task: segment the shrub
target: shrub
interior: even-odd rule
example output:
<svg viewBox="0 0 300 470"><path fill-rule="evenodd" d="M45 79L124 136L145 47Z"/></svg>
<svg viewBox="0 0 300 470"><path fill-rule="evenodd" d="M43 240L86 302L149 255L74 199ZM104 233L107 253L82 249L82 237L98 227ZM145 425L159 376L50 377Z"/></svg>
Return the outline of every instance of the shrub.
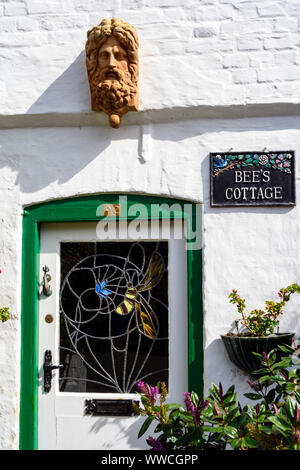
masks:
<svg viewBox="0 0 300 470"><path fill-rule="evenodd" d="M258 449L263 450L300 450L300 368L295 363L295 358L299 353L298 347L280 346L281 351L289 355L276 362L276 350L271 351L268 355L255 353L261 360L262 368L256 371L260 378L247 381L252 391L244 395L255 403L241 407L233 384L224 394L221 382L218 386L212 384L207 398L203 400L194 392L184 394L185 407L177 403L167 403L167 390L164 383L160 383L155 388L141 382L137 384L143 407L135 406L136 412L146 418L140 430L138 438L145 434L152 422L157 423L153 433L158 434L157 439L149 435L147 442L153 450L207 450L211 449L222 450L229 446L233 449L238 450Z"/></svg>

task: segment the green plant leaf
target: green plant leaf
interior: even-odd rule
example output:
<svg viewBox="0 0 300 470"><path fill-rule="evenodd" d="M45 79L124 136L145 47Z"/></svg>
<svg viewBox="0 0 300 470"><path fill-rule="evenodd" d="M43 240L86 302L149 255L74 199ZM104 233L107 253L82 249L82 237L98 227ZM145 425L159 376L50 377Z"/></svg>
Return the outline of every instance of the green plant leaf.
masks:
<svg viewBox="0 0 300 470"><path fill-rule="evenodd" d="M227 425L224 427L224 431L226 435L233 439L236 438L238 438L238 433L236 429L232 426Z"/></svg>
<svg viewBox="0 0 300 470"><path fill-rule="evenodd" d="M262 384L265 382L270 380L270 376L268 375L264 375L266 376L263 376L259 378L259 382Z"/></svg>
<svg viewBox="0 0 300 470"><path fill-rule="evenodd" d="M235 385L231 385L233 386L230 386L224 395L224 398L228 398L227 397L232 395L234 393L235 389Z"/></svg>
<svg viewBox="0 0 300 470"><path fill-rule="evenodd" d="M273 349L268 355L269 363L271 365L273 365L275 363L276 359L276 353Z"/></svg>
<svg viewBox="0 0 300 470"><path fill-rule="evenodd" d="M292 364L292 362L290 358L284 358L279 362L278 362L271 366L271 370L274 371L282 369L288 367Z"/></svg>
<svg viewBox="0 0 300 470"><path fill-rule="evenodd" d="M217 434L224 433L224 427L220 426L217 426L213 428L214 432L215 433L219 433Z"/></svg>
<svg viewBox="0 0 300 470"><path fill-rule="evenodd" d="M291 369L293 370L289 370L288 374L288 378L291 379L298 379L300 376L300 369L296 370L297 369Z"/></svg>
<svg viewBox="0 0 300 470"><path fill-rule="evenodd" d="M282 345L278 345L279 348L284 352L288 353L292 353L294 350L295 349L289 346Z"/></svg>
<svg viewBox="0 0 300 470"><path fill-rule="evenodd" d="M184 407L183 409L182 405L175 403L171 403L166 405L164 406L166 406L166 410L169 411L179 409L177 410L184 411Z"/></svg>
<svg viewBox="0 0 300 470"><path fill-rule="evenodd" d="M259 353L252 351L252 354L257 357L261 359L263 359L263 355Z"/></svg>
<svg viewBox="0 0 300 470"><path fill-rule="evenodd" d="M191 440L191 437L189 433L188 433L184 435L179 438L176 443L177 447L184 446L188 444Z"/></svg>
<svg viewBox="0 0 300 470"><path fill-rule="evenodd" d="M191 393L191 397L192 403L196 406L197 406L199 399L199 398L196 392L192 391Z"/></svg>
<svg viewBox="0 0 300 470"><path fill-rule="evenodd" d="M152 422L155 418L155 416L149 416L145 421L142 426L138 434L138 438L140 438L147 430L151 424Z"/></svg>
<svg viewBox="0 0 300 470"><path fill-rule="evenodd" d="M272 426L268 426L263 424L263 425L260 426L260 430L264 432L265 433L270 434L274 431L273 430Z"/></svg>
<svg viewBox="0 0 300 470"><path fill-rule="evenodd" d="M251 448L258 448L259 446L259 444L252 438L248 437L244 437L243 440L244 445Z"/></svg>
<svg viewBox="0 0 300 470"><path fill-rule="evenodd" d="M215 429L213 426L203 425L201 428L203 432L213 432Z"/></svg>
<svg viewBox="0 0 300 470"><path fill-rule="evenodd" d="M261 400L262 398L263 397L259 394L253 393L245 393L244 395L245 397L250 399L253 400Z"/></svg>
<svg viewBox="0 0 300 470"><path fill-rule="evenodd" d="M4 323L5 322L10 319L11 319L11 315L8 307L1 307L0 310L0 321Z"/></svg>
<svg viewBox="0 0 300 470"><path fill-rule="evenodd" d="M286 383L285 385L284 383L285 392L290 393L294 393L296 390L297 386L295 384L291 383Z"/></svg>
<svg viewBox="0 0 300 470"><path fill-rule="evenodd" d="M178 414L179 417L184 421L188 423L190 423L194 422L194 420L193 416L187 413L186 413L179 411Z"/></svg>
<svg viewBox="0 0 300 470"><path fill-rule="evenodd" d="M274 388L270 390L266 396L266 401L269 403L273 402L275 398L276 392Z"/></svg>
<svg viewBox="0 0 300 470"><path fill-rule="evenodd" d="M280 431L286 434L287 433L289 433L290 429L290 424L287 419L280 415L274 415L276 416L271 416L267 418L268 420L269 421L273 423Z"/></svg>
<svg viewBox="0 0 300 470"><path fill-rule="evenodd" d="M294 418L294 416L296 404L296 399L295 401L292 397L288 396L286 400L286 409L289 417L292 421Z"/></svg>
<svg viewBox="0 0 300 470"><path fill-rule="evenodd" d="M299 404L300 404L300 392L299 391L295 391L295 393L294 394L296 399Z"/></svg>
<svg viewBox="0 0 300 470"><path fill-rule="evenodd" d="M239 448L241 443L241 439L239 438L235 439L233 439L230 443L231 447L234 449Z"/></svg>

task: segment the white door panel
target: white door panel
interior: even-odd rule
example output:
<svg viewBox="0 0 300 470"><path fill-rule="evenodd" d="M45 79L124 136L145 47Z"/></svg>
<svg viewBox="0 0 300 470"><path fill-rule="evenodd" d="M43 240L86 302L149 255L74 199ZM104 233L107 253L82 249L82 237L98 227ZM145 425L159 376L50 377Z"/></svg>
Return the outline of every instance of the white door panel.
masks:
<svg viewBox="0 0 300 470"><path fill-rule="evenodd" d="M52 295L48 297L41 295L39 309L39 366L40 370L39 389L39 449L135 449L148 448L145 439L151 433L151 429L144 439L137 439L138 432L143 420L137 417L107 416L85 416L84 411L84 403L86 399L137 399L136 393L126 393L74 391L60 391L59 384L60 373L55 369L52 374L52 386L49 393L44 393L43 382L43 372L44 354L46 350L52 350L53 364L58 365L60 358L60 338L61 330L60 323L61 259L61 243L82 242L102 242L96 236L96 223L80 223L56 224L52 223L41 225L40 269L42 282L42 267L46 265L50 270ZM170 236L163 234L160 239L152 225L152 235L148 233L148 223L141 223L139 242L162 241L167 242L168 264L168 317L169 341L168 345L169 383L169 400L182 402L183 392L187 390L187 289L186 284L187 276L185 239L174 239L174 224L171 224ZM120 243L126 241L127 221L119 223L118 239L114 238L109 240ZM101 285L99 301L109 305L109 303ZM45 321L46 315L52 315L54 320L51 324ZM80 333L73 332L73 336L80 338ZM82 378L74 381L82 380L83 385L86 379ZM157 222L157 228L164 222ZM80 317L82 322L87 320Z"/></svg>

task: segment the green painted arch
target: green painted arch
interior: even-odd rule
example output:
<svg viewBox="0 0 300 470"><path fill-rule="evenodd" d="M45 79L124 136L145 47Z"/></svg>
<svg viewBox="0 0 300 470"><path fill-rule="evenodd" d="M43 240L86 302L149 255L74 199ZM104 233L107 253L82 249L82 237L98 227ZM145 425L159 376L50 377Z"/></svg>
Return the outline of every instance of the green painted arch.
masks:
<svg viewBox="0 0 300 470"><path fill-rule="evenodd" d="M47 222L58 222L99 221L104 216L100 214L99 207L103 204L119 204L121 199L121 214L117 219L128 220L136 218L139 214L133 215L136 204L141 204L147 208L147 219L186 219L189 234L201 225L199 206L190 202L176 199L137 195L106 194L57 200L29 206L24 209L23 224L22 257L22 295L21 318L21 388L20 411L20 431L19 448L25 450L33 450L38 448L38 298L39 276L39 224ZM201 248L196 250L187 250L188 288L188 376L189 390L196 390L202 397L203 391L203 314L202 291L202 252ZM163 207L156 218L151 214L151 207L154 203ZM125 209L122 200L126 195L126 205ZM186 210L187 204L190 210Z"/></svg>

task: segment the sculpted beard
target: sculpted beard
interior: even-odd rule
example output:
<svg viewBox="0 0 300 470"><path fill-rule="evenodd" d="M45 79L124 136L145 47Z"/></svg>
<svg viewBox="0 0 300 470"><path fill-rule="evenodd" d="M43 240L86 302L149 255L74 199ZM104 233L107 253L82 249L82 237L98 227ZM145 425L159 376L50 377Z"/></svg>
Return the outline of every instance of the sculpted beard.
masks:
<svg viewBox="0 0 300 470"><path fill-rule="evenodd" d="M135 93L136 87L133 85L130 72L125 72L119 69L104 68L101 72L96 73L93 79L94 97L96 105L108 109L117 110L129 104ZM115 79L107 78L107 76L111 76L111 74L115 74Z"/></svg>

